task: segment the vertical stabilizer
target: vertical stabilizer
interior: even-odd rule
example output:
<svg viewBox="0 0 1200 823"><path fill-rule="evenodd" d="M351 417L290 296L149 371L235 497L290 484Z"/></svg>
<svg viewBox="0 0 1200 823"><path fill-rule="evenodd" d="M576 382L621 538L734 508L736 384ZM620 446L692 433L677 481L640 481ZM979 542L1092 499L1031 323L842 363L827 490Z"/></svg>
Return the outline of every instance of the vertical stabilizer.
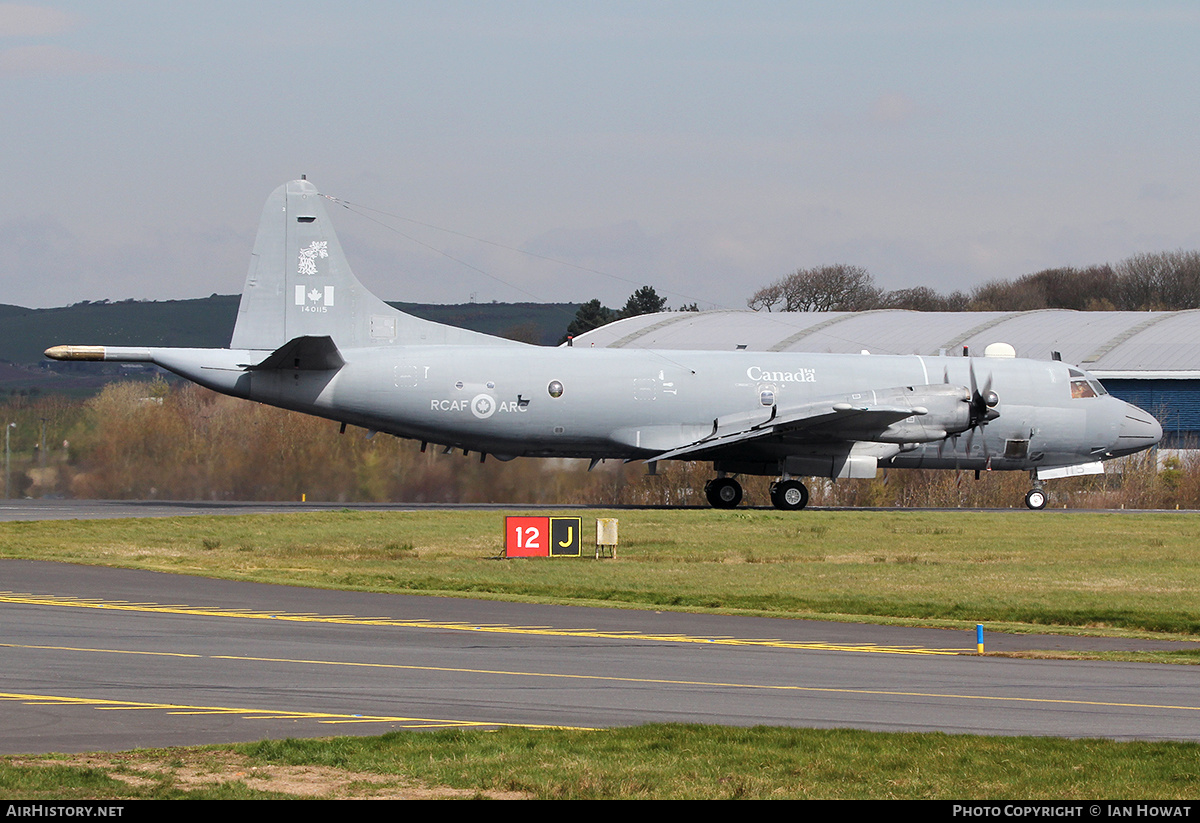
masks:
<svg viewBox="0 0 1200 823"><path fill-rule="evenodd" d="M343 349L397 344L509 342L500 339L415 318L387 305L361 285L347 262L315 185L301 178L276 189L267 200L259 226L230 348L273 350L299 337L331 337L336 346Z"/></svg>

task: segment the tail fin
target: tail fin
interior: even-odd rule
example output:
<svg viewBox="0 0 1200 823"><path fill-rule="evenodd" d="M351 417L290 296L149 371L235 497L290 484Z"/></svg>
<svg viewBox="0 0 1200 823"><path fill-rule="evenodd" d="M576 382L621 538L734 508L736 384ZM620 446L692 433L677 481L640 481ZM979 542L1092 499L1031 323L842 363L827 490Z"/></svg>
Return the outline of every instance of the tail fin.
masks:
<svg viewBox="0 0 1200 823"><path fill-rule="evenodd" d="M345 258L315 185L302 178L279 187L270 195L264 208L231 342L231 349L275 350L298 337L328 337L341 349L373 346L452 343L508 343L498 338L415 318L391 307L368 291L355 276Z"/></svg>

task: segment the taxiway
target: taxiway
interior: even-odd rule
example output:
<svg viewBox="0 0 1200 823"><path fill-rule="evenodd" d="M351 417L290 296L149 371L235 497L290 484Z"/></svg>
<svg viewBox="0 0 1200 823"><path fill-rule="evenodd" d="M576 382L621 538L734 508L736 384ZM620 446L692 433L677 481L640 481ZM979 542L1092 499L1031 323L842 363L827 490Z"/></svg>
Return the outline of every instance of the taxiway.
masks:
<svg viewBox="0 0 1200 823"><path fill-rule="evenodd" d="M601 609L305 589L147 572L5 559L0 562L0 752L87 751L337 734L374 734L397 728L494 727L509 724L592 728L658 722L782 725L1014 735L1200 740L1200 681L1189 666L977 657L969 632L662 612ZM992 648L1096 643L1087 639L995 636Z"/></svg>

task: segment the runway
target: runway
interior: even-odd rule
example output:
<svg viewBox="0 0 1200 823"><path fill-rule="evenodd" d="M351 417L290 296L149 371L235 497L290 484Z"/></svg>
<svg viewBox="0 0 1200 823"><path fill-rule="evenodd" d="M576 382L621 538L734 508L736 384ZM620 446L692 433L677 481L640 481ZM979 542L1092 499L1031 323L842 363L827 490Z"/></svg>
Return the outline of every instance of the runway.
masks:
<svg viewBox="0 0 1200 823"><path fill-rule="evenodd" d="M76 519L97 519L279 513L295 513L344 510L347 504L326 502L173 501L140 500L0 499L0 521L26 521ZM512 506L503 504L431 504L353 503L353 509L364 511L473 510L511 510ZM562 510L582 507L560 506L523 506L522 509Z"/></svg>
<svg viewBox="0 0 1200 823"><path fill-rule="evenodd" d="M510 512L517 508L523 511L585 511L595 508L587 505L531 504L374 503L302 502L110 500L36 499L0 499L0 522L71 519L96 519L312 512L345 510L348 506L357 511L499 511ZM1048 509L1038 513L1039 517L1072 516L1076 514L1102 512L1133 516L1154 511L1142 509L1087 510L1083 509ZM708 506L683 507L672 505L621 505L605 506L605 510L674 510L682 508L708 509ZM948 512L1013 511L1008 509L906 507L905 512ZM812 506L805 511L898 511L894 508L858 507L843 509ZM775 512L772 506L760 506L759 510ZM1176 515L1177 510L1162 510Z"/></svg>
<svg viewBox="0 0 1200 823"><path fill-rule="evenodd" d="M1150 739L1200 740L1200 678L1187 666L1005 659L973 656L974 637L968 632L326 591L65 564L4 560L0 562L0 753L89 751L338 734L376 734L398 728L489 728L508 724L591 728L659 722L709 723ZM1095 643L1073 639L992 636L998 646Z"/></svg>

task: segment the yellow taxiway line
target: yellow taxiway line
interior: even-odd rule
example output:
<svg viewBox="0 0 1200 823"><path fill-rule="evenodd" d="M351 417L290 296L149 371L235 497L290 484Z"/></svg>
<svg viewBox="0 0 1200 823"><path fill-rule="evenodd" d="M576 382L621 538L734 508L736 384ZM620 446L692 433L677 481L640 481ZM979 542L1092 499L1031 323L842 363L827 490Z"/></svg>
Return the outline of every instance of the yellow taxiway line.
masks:
<svg viewBox="0 0 1200 823"><path fill-rule="evenodd" d="M237 707L197 706L182 704L156 703L17 693L0 693L0 701L20 702L29 705L73 705L109 711L128 711L151 710L179 716L208 715L236 715L255 720L314 720L322 724L375 723L403 724L403 728L492 728L503 727L545 729L581 728L574 727L470 721L412 717L400 715L362 715L316 712L306 712Z"/></svg>
<svg viewBox="0 0 1200 823"><path fill-rule="evenodd" d="M142 602L114 601L39 594L0 592L0 603L172 614L195 616L422 629L580 638L606 639L806 650L916 655L942 655L977 654L975 649L935 649L912 646L883 646L872 644L840 644L820 642L800 642L766 638L744 638L587 629L566 629L542 626L516 626L501 624L480 624L380 617L361 617L350 615L324 615L312 613L294 613Z"/></svg>
<svg viewBox="0 0 1200 823"><path fill-rule="evenodd" d="M753 691L784 691L789 692L955 700L994 703L1019 703L1042 705L1184 711L1200 711L1200 706L1138 703L1076 699L871 689L825 686L629 677L625 676L451 667L387 663L227 655L190 655L162 652L130 651L115 649L0 643L0 648L63 651L91 653L152 655L219 660L301 665L434 672L454 674L566 680L644 685L649 684L682 687L718 688ZM160 709L178 713L215 713L250 714L266 719L326 718L320 722L410 722L470 726L497 726L508 725L525 728L581 728L577 727L438 720L397 716L379 716L276 711L254 709L187 706L19 694L15 695L0 693L0 700L23 700L47 703L75 703L103 708L144 709Z"/></svg>

